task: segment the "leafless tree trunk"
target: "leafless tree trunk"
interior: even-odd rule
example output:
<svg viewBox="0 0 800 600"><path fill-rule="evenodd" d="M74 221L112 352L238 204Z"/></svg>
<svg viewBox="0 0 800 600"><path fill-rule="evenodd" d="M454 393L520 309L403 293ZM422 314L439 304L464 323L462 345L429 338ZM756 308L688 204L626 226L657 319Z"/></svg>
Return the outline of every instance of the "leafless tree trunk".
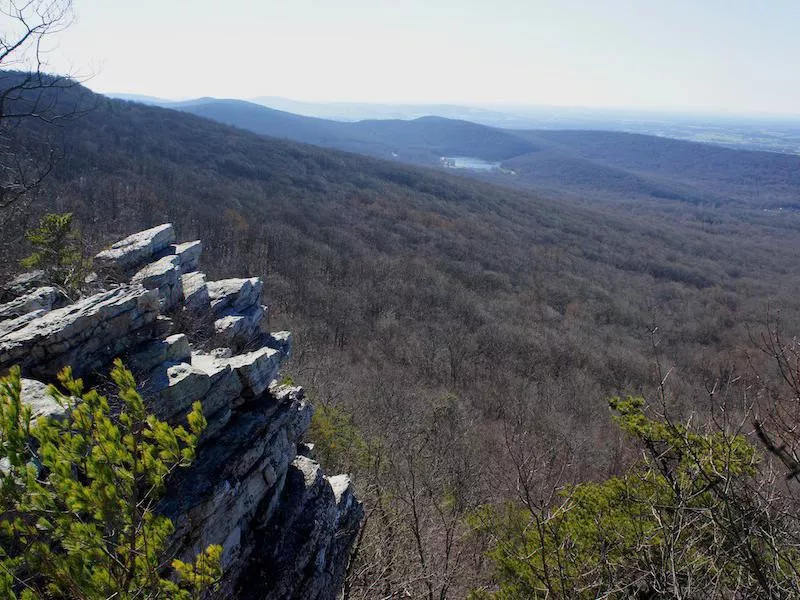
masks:
<svg viewBox="0 0 800 600"><path fill-rule="evenodd" d="M10 247L21 242L36 192L57 163L62 153L56 139L55 124L62 120L80 115L91 109L83 94L68 96L63 91L78 84L70 75L55 75L47 73L49 55L55 48L52 42L57 34L73 23L72 0L0 0L0 230L4 231L0 243L0 254L9 255ZM11 274L0 271L0 276ZM31 120L36 126L31 128Z"/></svg>

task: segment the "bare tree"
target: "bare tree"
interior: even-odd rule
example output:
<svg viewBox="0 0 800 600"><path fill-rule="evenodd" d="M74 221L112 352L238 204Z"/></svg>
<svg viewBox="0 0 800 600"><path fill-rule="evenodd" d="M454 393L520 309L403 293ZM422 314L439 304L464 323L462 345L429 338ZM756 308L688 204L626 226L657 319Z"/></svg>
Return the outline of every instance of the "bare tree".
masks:
<svg viewBox="0 0 800 600"><path fill-rule="evenodd" d="M49 59L56 50L57 35L73 23L72 0L0 0L0 232L0 252L5 256L15 256L14 248L24 243L24 231L39 218L32 206L45 178L52 172L63 154L59 122L85 114L96 103L91 94L70 92L79 82L69 74L54 75L50 73ZM0 269L0 278L5 278L14 272L15 261L6 261Z"/></svg>
<svg viewBox="0 0 800 600"><path fill-rule="evenodd" d="M0 5L0 65L5 72L0 80L0 119L19 117L33 117L47 120L51 118L40 104L42 95L28 93L62 86L72 80L66 76L56 77L47 74L47 56L53 49L48 44L48 40L71 24L73 20L71 0L5 0Z"/></svg>
<svg viewBox="0 0 800 600"><path fill-rule="evenodd" d="M796 337L786 338L782 331L780 320L777 316L774 322L767 326L756 342L757 346L771 359L778 376L773 378L764 377L762 385L765 396L754 419L755 432L770 453L779 459L787 470L787 478L800 480L800 340Z"/></svg>
<svg viewBox="0 0 800 600"><path fill-rule="evenodd" d="M78 107L64 104L61 91L76 84L70 76L50 74L46 72L48 54L54 50L49 41L73 22L71 0L10 0L0 5L0 128L0 209L6 208L27 195L40 184L53 168L57 154L54 145L43 139L23 145L17 132L21 124L32 119L48 124L78 113Z"/></svg>

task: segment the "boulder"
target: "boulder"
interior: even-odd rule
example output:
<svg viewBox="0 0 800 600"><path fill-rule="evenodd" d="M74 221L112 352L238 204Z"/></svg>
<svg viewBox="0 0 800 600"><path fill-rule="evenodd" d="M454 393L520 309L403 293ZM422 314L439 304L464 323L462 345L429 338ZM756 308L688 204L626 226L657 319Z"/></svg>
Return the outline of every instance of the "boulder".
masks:
<svg viewBox="0 0 800 600"><path fill-rule="evenodd" d="M162 310L166 311L176 306L183 295L181 283L180 260L175 256L166 256L145 266L132 276L131 283L143 285L146 289L154 289L158 291Z"/></svg>
<svg viewBox="0 0 800 600"><path fill-rule="evenodd" d="M7 303L0 305L0 320L15 318L36 311L48 311L55 307L62 306L68 301L64 295L54 287L47 286L33 289L14 299Z"/></svg>
<svg viewBox="0 0 800 600"><path fill-rule="evenodd" d="M199 240L174 245L175 253L179 258L181 271L183 274L196 271L199 266L199 260L202 253L202 242Z"/></svg>
<svg viewBox="0 0 800 600"><path fill-rule="evenodd" d="M277 376L281 360L281 355L278 351L271 348L262 348L253 352L234 356L228 359L224 359L236 372L239 376L243 387L243 396L250 398L258 397L266 390Z"/></svg>
<svg viewBox="0 0 800 600"><path fill-rule="evenodd" d="M48 391L48 385L36 380L23 378L21 381L21 390L20 397L22 402L31 408L32 421L36 421L39 417L54 418L60 420L66 416L66 409L58 403Z"/></svg>
<svg viewBox="0 0 800 600"><path fill-rule="evenodd" d="M266 306L254 306L240 313L232 313L215 320L214 325L215 334L217 343L237 349L243 348L260 333L260 324L266 315Z"/></svg>
<svg viewBox="0 0 800 600"><path fill-rule="evenodd" d="M181 281L184 297L184 306L186 310L193 312L200 312L210 310L210 299L205 274L198 272L192 272L181 276Z"/></svg>
<svg viewBox="0 0 800 600"><path fill-rule="evenodd" d="M71 305L42 314L10 330L5 328L0 339L0 371L14 364L20 364L24 371L43 378L53 377L64 365L71 365L77 376L95 370L150 336L150 332L141 330L156 320L159 308L156 294L139 285L123 286L82 299Z"/></svg>
<svg viewBox="0 0 800 600"><path fill-rule="evenodd" d="M97 269L104 270L110 270L127 271L146 263L157 253L171 244L175 241L175 234L172 224L167 223L129 236L115 243L108 249L97 254L94 259L94 264Z"/></svg>
<svg viewBox="0 0 800 600"><path fill-rule="evenodd" d="M260 303L263 284L260 278L255 277L244 279L229 279L211 282L207 283L212 308L216 314L222 315L226 311L231 310L241 312Z"/></svg>
<svg viewBox="0 0 800 600"><path fill-rule="evenodd" d="M131 278L131 283L138 283L149 289L157 289L166 285L173 285L180 279L179 264L179 259L175 256L167 256L148 264L135 273Z"/></svg>
<svg viewBox="0 0 800 600"><path fill-rule="evenodd" d="M191 350L188 337L184 334L175 334L170 336L169 336L163 341L166 346L166 361L183 362L190 362Z"/></svg>
<svg viewBox="0 0 800 600"><path fill-rule="evenodd" d="M182 273L189 273L197 270L202 252L202 243L199 239L194 241L179 243L173 243L154 255L153 259L159 259L168 256L175 256L179 261Z"/></svg>

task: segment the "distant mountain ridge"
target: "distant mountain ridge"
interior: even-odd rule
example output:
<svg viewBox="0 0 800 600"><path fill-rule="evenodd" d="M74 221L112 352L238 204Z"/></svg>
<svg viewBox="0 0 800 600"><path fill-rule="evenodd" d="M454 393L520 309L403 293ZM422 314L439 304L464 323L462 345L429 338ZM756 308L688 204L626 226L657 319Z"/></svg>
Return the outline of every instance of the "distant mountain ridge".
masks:
<svg viewBox="0 0 800 600"><path fill-rule="evenodd" d="M427 116L412 120L368 120L351 123L308 117L268 108L242 100L228 100L201 99L171 104L165 106L265 135L389 159L394 158L411 164L436 165L442 155L466 155L494 161L504 160L535 150L534 145L514 133L466 121L459 121L433 116Z"/></svg>
<svg viewBox="0 0 800 600"><path fill-rule="evenodd" d="M355 102L305 102L277 96L259 96L246 101L273 109L308 117L347 122L394 119L411 120L426 116L433 116L466 121L497 128L519 130L543 129L552 130L597 130L636 133L689 141L707 143L729 148L767 151L787 154L800 155L800 115L742 115L680 112L661 110L566 106L486 105L473 106L454 104L403 104ZM161 106L170 106L186 102L134 94L106 94L114 98ZM200 101L210 101L214 98L201 98Z"/></svg>
<svg viewBox="0 0 800 600"><path fill-rule="evenodd" d="M800 176L797 157L773 152L755 152L647 135L621 132L569 130L512 130L496 128L467 121L428 116L410 120L393 119L346 122L304 116L269 108L247 101L204 98L163 105L263 135L417 165L443 169L442 157L455 156L472 157L492 163L500 163L503 169L474 172L459 170L453 172L479 177L502 185L550 193L566 194L593 200L675 200L696 205L728 205L774 209L800 209Z"/></svg>
<svg viewBox="0 0 800 600"><path fill-rule="evenodd" d="M260 96L250 99L251 102L271 108L301 115L343 121L357 121L379 119L396 119L409 120L427 116L437 116L450 119L470 121L485 125L496 126L506 125L511 127L523 124L519 117L500 110L493 110L485 108L453 104L383 104L360 102L304 102L276 96Z"/></svg>

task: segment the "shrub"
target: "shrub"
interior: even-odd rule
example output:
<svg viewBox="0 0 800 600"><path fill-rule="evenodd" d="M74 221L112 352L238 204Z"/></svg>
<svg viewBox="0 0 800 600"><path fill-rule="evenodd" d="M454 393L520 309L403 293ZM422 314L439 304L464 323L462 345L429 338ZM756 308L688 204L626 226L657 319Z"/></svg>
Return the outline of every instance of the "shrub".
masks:
<svg viewBox="0 0 800 600"><path fill-rule="evenodd" d="M25 236L35 249L31 255L21 260L21 266L30 269L42 269L51 283L60 287L70 296L75 295L81 288L87 271L86 264L82 254L80 233L73 229L72 213L54 214L50 213L42 218L37 228L26 231Z"/></svg>
<svg viewBox="0 0 800 600"><path fill-rule="evenodd" d="M314 453L326 470L338 471L343 470L350 471L367 466L370 462L371 456L369 446L362 434L353 422L352 417L342 409L332 406L321 405L316 407L309 430L309 439L314 445Z"/></svg>
<svg viewBox="0 0 800 600"><path fill-rule="evenodd" d="M73 378L68 367L59 376L63 392L51 385L49 393L67 412L63 419L41 418L33 423L30 408L21 401L21 378L17 368L0 381L0 574L0 597L29 600L36 598L84 600L174 598L180 600L198 598L219 579L222 547L210 545L193 564L172 561L176 580L168 579L165 544L174 527L169 519L153 512L169 474L192 463L198 436L207 426L198 401L187 416L188 428L173 427L147 414L131 373L117 360L111 373L119 401L119 414L112 417L109 401L95 390L84 391L82 380Z"/></svg>
<svg viewBox="0 0 800 600"><path fill-rule="evenodd" d="M791 597L798 586L796 568L800 563L796 542L797 522L774 493L765 494L758 472L760 455L744 436L720 431L698 434L681 425L647 417L642 398L611 399L619 426L642 447L644 459L623 476L564 488L561 503L538 512L512 504L499 507L484 507L470 517L474 527L492 537L490 556L495 568L496 590L476 590L473 598L686 598Z"/></svg>

